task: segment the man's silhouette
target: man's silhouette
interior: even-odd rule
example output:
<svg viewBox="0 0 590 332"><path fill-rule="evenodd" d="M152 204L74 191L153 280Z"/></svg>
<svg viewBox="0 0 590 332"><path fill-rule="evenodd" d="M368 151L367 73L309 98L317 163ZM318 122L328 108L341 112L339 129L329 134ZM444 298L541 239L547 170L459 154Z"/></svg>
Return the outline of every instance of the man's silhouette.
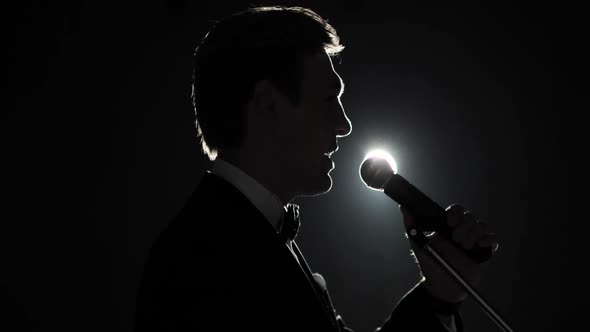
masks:
<svg viewBox="0 0 590 332"><path fill-rule="evenodd" d="M297 207L289 204L296 196L321 194L330 190L332 182L329 173L334 166L329 156L338 149L337 138L348 136L352 128L339 99L345 86L333 66L331 58L342 50L336 30L314 12L304 8L266 7L247 10L216 23L195 52L193 99L196 113L198 134L204 151L215 161L211 171L206 173L178 216L160 236L151 251L137 299L136 331L345 331L345 325L332 306L323 277L311 271L293 239L297 226ZM445 331L462 329L458 306L466 295L415 247L415 252L425 278L399 302L381 329L385 331ZM456 205L447 209L449 223L455 230L453 239L467 248L475 244L490 245L496 241L474 217ZM433 241L471 281L477 279L479 267L443 239L434 237ZM403 209L405 225L413 224L412 217Z"/></svg>

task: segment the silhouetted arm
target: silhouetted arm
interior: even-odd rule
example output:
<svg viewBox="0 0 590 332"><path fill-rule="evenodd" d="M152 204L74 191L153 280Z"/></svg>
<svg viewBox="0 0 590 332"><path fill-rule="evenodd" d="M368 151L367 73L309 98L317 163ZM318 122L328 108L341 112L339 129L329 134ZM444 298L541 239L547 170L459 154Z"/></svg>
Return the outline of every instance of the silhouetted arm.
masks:
<svg viewBox="0 0 590 332"><path fill-rule="evenodd" d="M463 328L462 321L457 307L434 299L424 288L421 282L405 295L398 303L390 316L385 322L382 327L378 328L375 332L391 332L414 331L448 332L451 331L442 322L448 318L452 317L456 332L462 332Z"/></svg>

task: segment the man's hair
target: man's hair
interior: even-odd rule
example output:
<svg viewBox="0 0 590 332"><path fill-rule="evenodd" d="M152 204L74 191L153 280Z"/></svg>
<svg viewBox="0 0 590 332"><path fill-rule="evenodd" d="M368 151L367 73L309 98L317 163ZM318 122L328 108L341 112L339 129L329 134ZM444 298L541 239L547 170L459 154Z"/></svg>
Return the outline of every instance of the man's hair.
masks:
<svg viewBox="0 0 590 332"><path fill-rule="evenodd" d="M195 112L197 132L200 139L203 151L207 154L210 160L214 160L221 149L240 146L246 134L246 116L245 108L253 93L255 84L266 79L273 83L280 92L285 94L294 105L299 104L304 57L324 50L330 56L336 55L344 48L340 43L335 29L312 10L300 7L273 6L252 8L215 23L195 51L192 90L192 100Z"/></svg>

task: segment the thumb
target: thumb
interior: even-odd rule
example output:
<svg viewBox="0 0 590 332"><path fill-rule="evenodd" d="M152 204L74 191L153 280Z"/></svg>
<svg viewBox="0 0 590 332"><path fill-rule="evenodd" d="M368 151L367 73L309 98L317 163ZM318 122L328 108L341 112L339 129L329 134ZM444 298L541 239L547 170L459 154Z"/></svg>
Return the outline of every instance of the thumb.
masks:
<svg viewBox="0 0 590 332"><path fill-rule="evenodd" d="M403 217L403 222L406 229L407 230L411 229L413 228L415 224L415 220L414 218L407 209L400 205L399 207Z"/></svg>
<svg viewBox="0 0 590 332"><path fill-rule="evenodd" d="M406 230L406 238L408 238L410 247L412 255L420 268L421 269L420 265L420 261L424 260L424 254L421 249L415 241L415 239L410 235L410 231L415 225L415 220L414 218L407 209L400 205L400 211L403 217L403 223Z"/></svg>

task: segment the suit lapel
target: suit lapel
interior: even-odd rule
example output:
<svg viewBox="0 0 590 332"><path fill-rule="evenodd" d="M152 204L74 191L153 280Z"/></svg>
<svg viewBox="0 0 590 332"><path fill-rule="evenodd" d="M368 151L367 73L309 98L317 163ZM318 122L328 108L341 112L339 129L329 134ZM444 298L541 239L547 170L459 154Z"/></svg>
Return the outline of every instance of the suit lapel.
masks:
<svg viewBox="0 0 590 332"><path fill-rule="evenodd" d="M288 282L297 282L302 290L308 290L304 293L299 293L291 295L286 294L286 300L290 296L296 296L301 299L296 302L308 306L309 310L315 310L307 305L316 302L318 311L322 312L327 321L331 323L332 328L338 331L337 325L333 309L326 303L324 295L314 278L310 269L297 245L293 241L293 250L299 261L299 264L285 243L280 238L272 226L258 209L238 190L232 185L223 179L207 172L203 180L205 187L213 189L204 191L222 193L223 200L233 202L232 209L239 209L240 212L235 211L237 224L235 228L247 238L244 244L246 247L255 246L271 246L261 250L277 251L269 255L284 262L276 266L285 266L284 276ZM229 236L229 241L237 241L233 236ZM255 254L250 259L258 259ZM260 278L267 277L261 274Z"/></svg>
<svg viewBox="0 0 590 332"><path fill-rule="evenodd" d="M335 312L328 294L327 289L323 289L316 281L310 268L298 247L296 243L293 240L292 244L293 250L298 258L301 269L302 269L311 285L318 299L322 304L322 306L326 314L329 318L332 325L338 331L338 325L336 319Z"/></svg>

